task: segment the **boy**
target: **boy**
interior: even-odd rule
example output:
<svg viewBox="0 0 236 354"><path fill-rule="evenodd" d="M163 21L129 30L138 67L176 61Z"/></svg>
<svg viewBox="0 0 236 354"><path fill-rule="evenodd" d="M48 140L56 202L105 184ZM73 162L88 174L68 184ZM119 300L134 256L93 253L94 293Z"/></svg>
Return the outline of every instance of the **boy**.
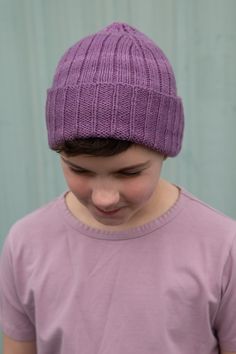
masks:
<svg viewBox="0 0 236 354"><path fill-rule="evenodd" d="M68 190L55 200L20 220L11 228L3 249L1 261L1 324L4 335L4 354L66 354L70 353L93 354L195 354L236 353L236 222L203 203L182 188L160 178L163 161L178 154L181 148L184 123L182 101L177 95L174 73L164 53L144 34L125 23L113 23L100 31L83 39L68 49L59 62L52 85L47 94L46 117L49 147L59 153Z"/></svg>

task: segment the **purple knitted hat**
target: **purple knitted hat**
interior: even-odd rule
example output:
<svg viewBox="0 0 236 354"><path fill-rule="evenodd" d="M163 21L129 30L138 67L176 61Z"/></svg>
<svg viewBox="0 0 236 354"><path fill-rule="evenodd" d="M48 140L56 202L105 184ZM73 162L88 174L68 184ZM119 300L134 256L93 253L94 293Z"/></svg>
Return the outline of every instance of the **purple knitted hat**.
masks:
<svg viewBox="0 0 236 354"><path fill-rule="evenodd" d="M76 138L101 137L132 141L158 151L168 156L176 156L181 148L184 124L184 116L181 98L177 96L175 77L171 65L162 50L150 39L143 33L125 23L115 22L96 33L85 37L68 49L59 61L51 88L47 90L46 117L49 144L50 148L56 150L64 141Z"/></svg>

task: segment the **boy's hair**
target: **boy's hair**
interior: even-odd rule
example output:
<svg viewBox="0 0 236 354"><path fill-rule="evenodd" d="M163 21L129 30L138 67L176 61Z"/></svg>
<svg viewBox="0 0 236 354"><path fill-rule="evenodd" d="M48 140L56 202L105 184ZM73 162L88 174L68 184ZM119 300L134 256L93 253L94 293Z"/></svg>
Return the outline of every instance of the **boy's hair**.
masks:
<svg viewBox="0 0 236 354"><path fill-rule="evenodd" d="M58 153L64 152L68 156L70 157L82 154L93 156L103 156L101 157L112 156L118 154L126 150L131 147L134 143L130 141L121 140L109 138L81 138L75 139L70 141L68 140L59 145L55 151Z"/></svg>

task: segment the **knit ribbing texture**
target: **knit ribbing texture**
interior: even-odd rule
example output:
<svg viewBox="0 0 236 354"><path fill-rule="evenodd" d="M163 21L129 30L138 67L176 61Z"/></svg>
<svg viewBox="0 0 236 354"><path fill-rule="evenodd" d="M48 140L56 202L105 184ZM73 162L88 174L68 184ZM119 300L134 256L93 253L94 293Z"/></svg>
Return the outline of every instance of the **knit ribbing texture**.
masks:
<svg viewBox="0 0 236 354"><path fill-rule="evenodd" d="M47 90L46 115L46 121L48 133L48 140L50 148L55 149L65 141L80 138L96 137L128 140L145 146L169 156L176 156L181 148L184 126L184 112L181 98L177 96L176 83L172 67L162 50L146 35L135 28L125 23L115 22L99 31L82 39L67 50L58 63L51 88Z"/></svg>

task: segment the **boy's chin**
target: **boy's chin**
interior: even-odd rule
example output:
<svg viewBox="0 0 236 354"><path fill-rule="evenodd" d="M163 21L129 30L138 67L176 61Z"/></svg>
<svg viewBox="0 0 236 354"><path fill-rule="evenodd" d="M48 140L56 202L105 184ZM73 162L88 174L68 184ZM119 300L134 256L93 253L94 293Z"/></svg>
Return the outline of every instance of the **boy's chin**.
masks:
<svg viewBox="0 0 236 354"><path fill-rule="evenodd" d="M109 216L103 216L91 215L95 221L102 225L113 226L121 226L126 224L127 222L127 220L123 218L116 218Z"/></svg>
<svg viewBox="0 0 236 354"><path fill-rule="evenodd" d="M130 218L119 215L118 216L119 212L115 215L112 216L108 215L104 215L106 216L96 214L90 212L91 218L93 221L91 222L91 226L96 228L103 228L112 231L121 231L129 227L129 223L131 216L130 217Z"/></svg>

